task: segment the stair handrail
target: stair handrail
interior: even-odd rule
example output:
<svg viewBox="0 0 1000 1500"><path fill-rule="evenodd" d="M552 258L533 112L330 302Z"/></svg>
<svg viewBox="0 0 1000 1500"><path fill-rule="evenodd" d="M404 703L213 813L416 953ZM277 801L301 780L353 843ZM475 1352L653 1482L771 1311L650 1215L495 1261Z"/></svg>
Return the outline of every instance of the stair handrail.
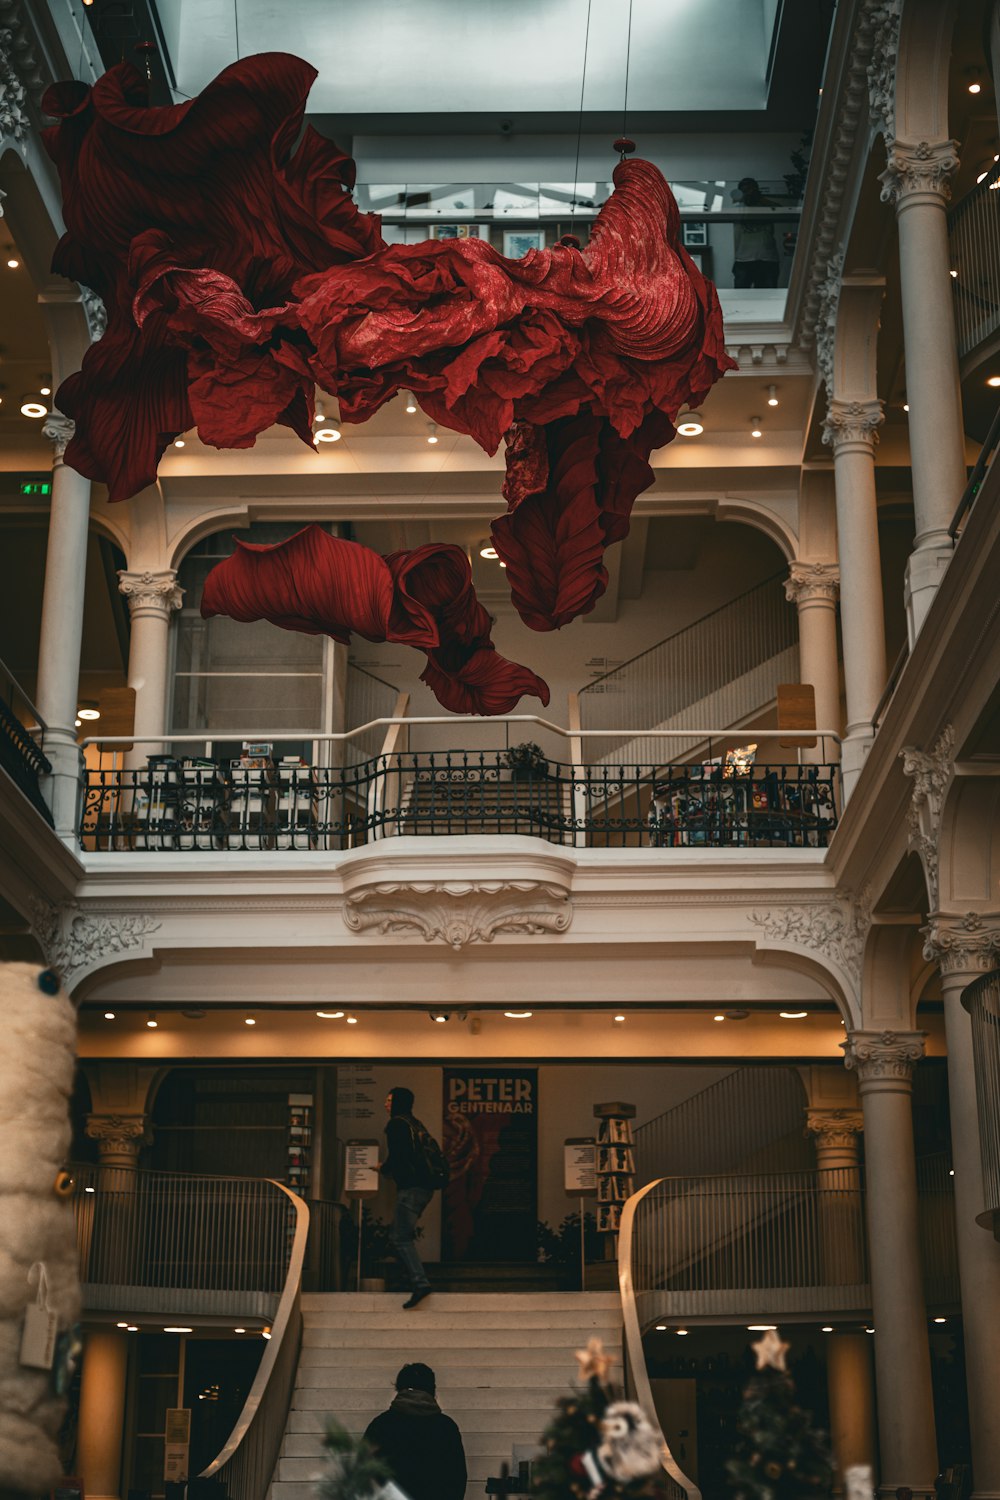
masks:
<svg viewBox="0 0 1000 1500"><path fill-rule="evenodd" d="M710 1095L718 1098L745 1079L752 1082L755 1088L760 1088L762 1070L772 1074L780 1072L795 1076L796 1070L778 1063L755 1067L733 1067L718 1079L637 1127L635 1133L635 1148L640 1170L649 1171L649 1167L643 1167L642 1151L653 1138L653 1133L673 1116L676 1120L689 1113ZM740 1155L722 1172L705 1172L701 1170L683 1175L701 1178L726 1174L738 1169L748 1154L752 1156L763 1147L755 1147L751 1152ZM801 1128L801 1110L805 1108L806 1092L799 1081L802 1098L795 1123ZM771 1145L785 1139L789 1132L771 1137L764 1145ZM651 1170L656 1170L658 1164L654 1162Z"/></svg>
<svg viewBox="0 0 1000 1500"><path fill-rule="evenodd" d="M391 718L386 722L386 731L381 750L375 760L382 769L382 775L373 779L369 785L366 809L370 828L376 829L384 817L387 784L393 756L401 752L408 745L409 725L407 717L410 699L409 692L399 690Z"/></svg>
<svg viewBox="0 0 1000 1500"><path fill-rule="evenodd" d="M282 1443L294 1385L302 1334L301 1287L310 1219L308 1203L276 1179L265 1179L285 1193L294 1207L296 1220L284 1288L271 1327L271 1335L243 1407L222 1451L200 1472L199 1478L224 1477L232 1500L266 1500Z"/></svg>
<svg viewBox="0 0 1000 1500"><path fill-rule="evenodd" d="M661 1464L669 1479L679 1492L679 1500L701 1500L701 1490L681 1469L673 1456L658 1419L647 1367L632 1276L632 1258L634 1223L637 1208L642 1199L665 1179L654 1179L627 1199L622 1208L619 1227L618 1248L618 1280L622 1306L624 1351L634 1393L659 1439L661 1446Z"/></svg>
<svg viewBox="0 0 1000 1500"><path fill-rule="evenodd" d="M589 681L578 690L578 696L589 692L608 678L621 673L638 661L683 636L697 630L720 613L735 607L754 595L786 577L786 569L782 570L763 579L740 594L711 610L648 647Z"/></svg>

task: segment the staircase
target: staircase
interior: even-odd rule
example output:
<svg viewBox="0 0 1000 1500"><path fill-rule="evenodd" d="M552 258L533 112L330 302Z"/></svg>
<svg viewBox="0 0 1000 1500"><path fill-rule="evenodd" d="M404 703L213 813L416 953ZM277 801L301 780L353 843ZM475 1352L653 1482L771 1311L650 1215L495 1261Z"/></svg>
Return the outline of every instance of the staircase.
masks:
<svg viewBox="0 0 1000 1500"><path fill-rule="evenodd" d="M407 835L436 835L469 833L524 834L545 835L548 830L564 828L569 810L568 799L559 782L540 776L524 781L491 779L488 774L474 773L450 776L417 775L412 782L399 822L399 833Z"/></svg>
<svg viewBox="0 0 1000 1500"><path fill-rule="evenodd" d="M621 1305L617 1293L437 1293L417 1310L403 1312L400 1294L304 1294L302 1347L287 1428L269 1500L313 1500L312 1481L322 1468L322 1437L330 1414L357 1435L392 1401L394 1377L402 1364L420 1359L436 1370L439 1403L462 1431L470 1476L465 1500L481 1500L487 1478L499 1475L503 1463L511 1464L513 1446L536 1446L558 1399L573 1384L577 1368L573 1353L592 1337L599 1337L619 1362L615 1378L621 1377Z"/></svg>

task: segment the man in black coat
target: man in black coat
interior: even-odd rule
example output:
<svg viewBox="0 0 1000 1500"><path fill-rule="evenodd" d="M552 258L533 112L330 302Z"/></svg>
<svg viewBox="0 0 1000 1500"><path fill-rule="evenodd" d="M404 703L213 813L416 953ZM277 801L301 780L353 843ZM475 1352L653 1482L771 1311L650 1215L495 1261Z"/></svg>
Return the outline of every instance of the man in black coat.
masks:
<svg viewBox="0 0 1000 1500"><path fill-rule="evenodd" d="M435 1398L436 1384L434 1372L425 1363L410 1363L400 1370L395 1383L397 1394L389 1409L372 1420L364 1437L391 1468L393 1478L410 1500L464 1500L467 1481L467 1467L461 1435L456 1423L442 1412Z"/></svg>
<svg viewBox="0 0 1000 1500"><path fill-rule="evenodd" d="M391 1234L393 1246L410 1283L411 1295L402 1306L413 1309L431 1293L430 1283L415 1246L417 1224L433 1195L433 1190L427 1185L425 1166L416 1146L418 1122L413 1115L414 1093L406 1087L395 1087L388 1093L385 1103L389 1118L386 1127L387 1156L379 1170L396 1185L396 1202Z"/></svg>

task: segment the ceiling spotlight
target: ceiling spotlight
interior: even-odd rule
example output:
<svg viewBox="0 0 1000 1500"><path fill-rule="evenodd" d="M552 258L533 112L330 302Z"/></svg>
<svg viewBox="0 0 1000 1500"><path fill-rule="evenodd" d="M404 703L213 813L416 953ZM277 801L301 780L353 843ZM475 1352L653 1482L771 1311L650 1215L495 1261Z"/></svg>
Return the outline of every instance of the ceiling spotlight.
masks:
<svg viewBox="0 0 1000 1500"><path fill-rule="evenodd" d="M437 434L437 423L431 423L429 433L427 439L428 444L433 445L437 444L439 440Z"/></svg>
<svg viewBox="0 0 1000 1500"><path fill-rule="evenodd" d="M163 1332L169 1334L189 1334L194 1332L193 1327L176 1326L163 1327Z"/></svg>
<svg viewBox="0 0 1000 1500"><path fill-rule="evenodd" d="M758 415L750 418L751 424L751 429L750 434L752 438L757 439L761 438L763 434L761 423L761 419Z"/></svg>
<svg viewBox="0 0 1000 1500"><path fill-rule="evenodd" d="M618 1013L613 1016L613 1022L616 1024L622 1024L626 1021L626 1017L623 1013Z"/></svg>
<svg viewBox="0 0 1000 1500"><path fill-rule="evenodd" d="M825 1333L832 1333L833 1329L832 1325L822 1325L821 1331Z"/></svg>
<svg viewBox="0 0 1000 1500"><path fill-rule="evenodd" d="M126 1325L127 1332L134 1332L138 1331L138 1325Z"/></svg>
<svg viewBox="0 0 1000 1500"><path fill-rule="evenodd" d="M262 1331L262 1337L266 1340L270 1340L272 1335L270 1327L265 1327Z"/></svg>
<svg viewBox="0 0 1000 1500"><path fill-rule="evenodd" d="M174 441L173 445L175 448L182 449L185 447L185 441L182 437L177 437Z"/></svg>
<svg viewBox="0 0 1000 1500"><path fill-rule="evenodd" d="M14 270L19 269L20 265L20 261L14 256L10 256L6 262L7 268Z"/></svg>
<svg viewBox="0 0 1000 1500"><path fill-rule="evenodd" d="M256 1022L255 1018L251 1017L246 1017L244 1020L244 1024L247 1026L255 1026Z"/></svg>
<svg viewBox="0 0 1000 1500"><path fill-rule="evenodd" d="M910 408L909 403L904 401L902 405L902 410L907 413L909 412Z"/></svg>
<svg viewBox="0 0 1000 1500"><path fill-rule="evenodd" d="M113 1021L116 1017L116 1013L112 1011L108 1011L104 1013L104 1019L109 1021Z"/></svg>
<svg viewBox="0 0 1000 1500"><path fill-rule="evenodd" d="M147 1020L146 1025L148 1029L157 1029L158 1023L154 1013L150 1013L149 1017Z"/></svg>
<svg viewBox="0 0 1000 1500"><path fill-rule="evenodd" d="M313 440L317 443L332 443L340 440L342 435L338 424L332 422L316 430Z"/></svg>
<svg viewBox="0 0 1000 1500"><path fill-rule="evenodd" d="M97 703L91 700L86 700L77 708L77 717L85 721L97 721L101 718L100 710Z"/></svg>
<svg viewBox="0 0 1000 1500"><path fill-rule="evenodd" d="M808 1011L798 1011L794 1012L786 1011L782 1011L778 1013L781 1018L790 1019L800 1019L808 1017Z"/></svg>
<svg viewBox="0 0 1000 1500"><path fill-rule="evenodd" d="M333 1012L317 1011L316 1014L319 1018L330 1019L342 1019L345 1014L342 1010Z"/></svg>
<svg viewBox="0 0 1000 1500"><path fill-rule="evenodd" d="M696 412L683 412L677 426L677 431L680 436L691 437L702 434L704 430L704 423L700 413Z"/></svg>
<svg viewBox="0 0 1000 1500"><path fill-rule="evenodd" d="M325 412L318 408L316 408L314 412L314 421L320 423L324 423L326 419Z"/></svg>
<svg viewBox="0 0 1000 1500"><path fill-rule="evenodd" d="M531 1018L533 1013L529 1010L524 1011L506 1011L503 1013L506 1018L517 1019L524 1019Z"/></svg>
<svg viewBox="0 0 1000 1500"><path fill-rule="evenodd" d="M687 1336L689 1331L685 1328L680 1328L675 1331L677 1336Z"/></svg>
<svg viewBox="0 0 1000 1500"><path fill-rule="evenodd" d="M84 1191L89 1194L93 1194L96 1192L96 1188L93 1186L85 1186ZM118 1325L121 1326L126 1326L124 1325Z"/></svg>
<svg viewBox="0 0 1000 1500"><path fill-rule="evenodd" d="M121 1321L116 1324L116 1328L123 1329L127 1329L129 1325L128 1325L126 1321Z"/></svg>
<svg viewBox="0 0 1000 1500"><path fill-rule="evenodd" d="M414 414L418 409L416 401L412 393L407 393L404 410L409 414Z"/></svg>
<svg viewBox="0 0 1000 1500"><path fill-rule="evenodd" d="M867 1326L865 1329L866 1334L874 1334L876 1330L873 1326Z"/></svg>
<svg viewBox="0 0 1000 1500"><path fill-rule="evenodd" d="M51 395L51 386L41 386L40 389L40 395L47 397Z"/></svg>
<svg viewBox="0 0 1000 1500"><path fill-rule="evenodd" d="M244 1327L237 1327L232 1331L238 1335L245 1334L246 1330Z"/></svg>
<svg viewBox="0 0 1000 1500"><path fill-rule="evenodd" d="M726 1018L724 1014L720 1013L714 1015L713 1020L716 1022L723 1022Z"/></svg>
<svg viewBox="0 0 1000 1500"><path fill-rule="evenodd" d="M38 419L47 415L47 406L35 396L29 395L22 398L20 409L21 414L29 418Z"/></svg>
<svg viewBox="0 0 1000 1500"><path fill-rule="evenodd" d="M755 1331L759 1332L772 1331L776 1330L777 1325L747 1325L747 1331Z"/></svg>
<svg viewBox="0 0 1000 1500"><path fill-rule="evenodd" d="M777 388L775 384L769 384L767 387L768 394L767 403L769 407L777 407L779 404L777 393Z"/></svg>
<svg viewBox="0 0 1000 1500"><path fill-rule="evenodd" d="M933 1321L936 1324L946 1324L946 1317L935 1317Z"/></svg>
<svg viewBox="0 0 1000 1500"><path fill-rule="evenodd" d="M430 1018L433 1022L440 1023L446 1023L450 1018L448 1014L442 1011L437 1011L435 1012L430 1012Z"/></svg>
<svg viewBox="0 0 1000 1500"><path fill-rule="evenodd" d="M78 729L82 726L82 720L78 717L74 721L74 727Z"/></svg>
<svg viewBox="0 0 1000 1500"><path fill-rule="evenodd" d="M479 555L486 560L498 560L498 553L496 548L489 542L483 542L479 548Z"/></svg>
<svg viewBox="0 0 1000 1500"><path fill-rule="evenodd" d="M347 1016L346 1021L347 1025L352 1025L357 1024L357 1018L353 1016Z"/></svg>
<svg viewBox="0 0 1000 1500"><path fill-rule="evenodd" d="M986 382L987 386L995 389L1000 387L1000 376L995 375L988 378Z"/></svg>
<svg viewBox="0 0 1000 1500"><path fill-rule="evenodd" d="M968 92L972 95L978 95L981 91L981 84L977 82L973 82L968 85Z"/></svg>
<svg viewBox="0 0 1000 1500"><path fill-rule="evenodd" d="M655 1325L655 1331L667 1331L667 1325Z"/></svg>
<svg viewBox="0 0 1000 1500"><path fill-rule="evenodd" d="M949 1170L948 1174L951 1178L955 1176L955 1169L953 1168Z"/></svg>

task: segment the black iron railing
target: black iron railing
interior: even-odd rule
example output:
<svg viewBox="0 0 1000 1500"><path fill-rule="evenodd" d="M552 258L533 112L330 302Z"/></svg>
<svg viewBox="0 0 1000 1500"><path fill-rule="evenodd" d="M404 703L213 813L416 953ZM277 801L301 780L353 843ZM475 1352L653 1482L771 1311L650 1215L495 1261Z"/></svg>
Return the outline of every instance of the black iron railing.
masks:
<svg viewBox="0 0 1000 1500"><path fill-rule="evenodd" d="M590 847L825 847L837 821L837 768L831 765L757 764L741 773L728 765L552 764L532 770L509 769L503 751L398 752L343 769L270 763L254 767L153 755L141 769L90 770L80 830L82 845L89 850L343 850L386 837L492 834L531 835L559 845L585 844Z"/></svg>
<svg viewBox="0 0 1000 1500"><path fill-rule="evenodd" d="M48 774L53 769L36 740L4 700L0 697L0 766L51 826L52 822L51 813L40 791L39 775Z"/></svg>

